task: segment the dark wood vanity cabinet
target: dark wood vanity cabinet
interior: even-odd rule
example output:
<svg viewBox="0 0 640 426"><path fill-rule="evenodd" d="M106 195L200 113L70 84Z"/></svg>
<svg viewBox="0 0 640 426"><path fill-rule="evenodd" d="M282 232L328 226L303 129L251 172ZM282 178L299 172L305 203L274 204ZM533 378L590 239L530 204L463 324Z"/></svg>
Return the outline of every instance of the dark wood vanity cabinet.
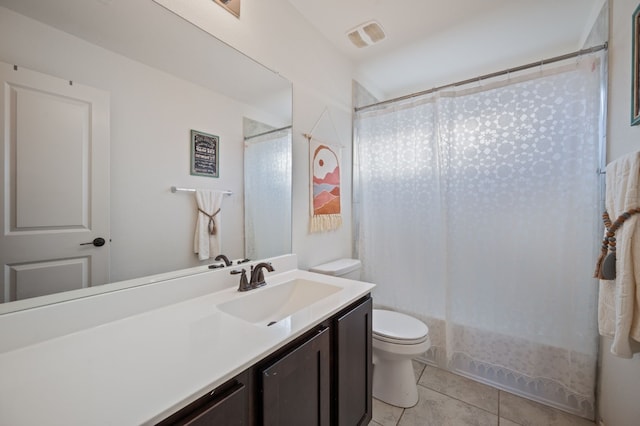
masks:
<svg viewBox="0 0 640 426"><path fill-rule="evenodd" d="M222 426L236 425L265 426L351 426L368 425L372 417L372 299L367 295L269 356L228 382L163 421L159 425Z"/></svg>
<svg viewBox="0 0 640 426"><path fill-rule="evenodd" d="M334 352L336 362L333 396L334 396L334 418L333 425L343 426L368 425L372 417L372 381L373 375L372 352L372 302L370 298L360 304L335 317L333 326L334 336Z"/></svg>

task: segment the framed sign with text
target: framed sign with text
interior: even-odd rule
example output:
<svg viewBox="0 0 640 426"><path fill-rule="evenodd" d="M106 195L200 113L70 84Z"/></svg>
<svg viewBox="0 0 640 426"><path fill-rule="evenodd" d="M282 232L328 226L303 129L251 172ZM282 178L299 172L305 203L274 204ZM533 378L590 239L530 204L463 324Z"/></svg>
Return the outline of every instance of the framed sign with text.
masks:
<svg viewBox="0 0 640 426"><path fill-rule="evenodd" d="M219 178L219 136L209 134L194 130L191 130L191 175Z"/></svg>

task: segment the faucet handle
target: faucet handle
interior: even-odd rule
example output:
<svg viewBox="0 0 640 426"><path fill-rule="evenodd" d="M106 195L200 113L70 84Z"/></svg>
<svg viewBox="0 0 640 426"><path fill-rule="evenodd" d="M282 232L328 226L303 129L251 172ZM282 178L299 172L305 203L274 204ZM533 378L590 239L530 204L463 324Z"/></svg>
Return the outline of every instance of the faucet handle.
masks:
<svg viewBox="0 0 640 426"><path fill-rule="evenodd" d="M242 268L244 269L238 270L232 270L230 273L233 275L241 274L240 280L238 288L238 291L242 292L246 291L251 290L251 287L248 281L246 273L246 269Z"/></svg>

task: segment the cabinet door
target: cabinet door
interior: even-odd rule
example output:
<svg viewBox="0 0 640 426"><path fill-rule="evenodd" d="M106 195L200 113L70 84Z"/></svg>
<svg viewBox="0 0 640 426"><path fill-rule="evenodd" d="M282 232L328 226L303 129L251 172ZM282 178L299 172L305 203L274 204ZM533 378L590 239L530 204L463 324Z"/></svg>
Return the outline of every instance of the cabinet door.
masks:
<svg viewBox="0 0 640 426"><path fill-rule="evenodd" d="M324 328L311 338L280 358L272 364L261 370L262 388L262 403L263 425L268 426L311 426L330 425L330 382L331 378L330 367L330 332L328 328Z"/></svg>
<svg viewBox="0 0 640 426"><path fill-rule="evenodd" d="M334 320L337 357L337 385L334 393L336 408L334 424L342 426L367 425L372 417L372 301L369 297L367 301L350 311Z"/></svg>

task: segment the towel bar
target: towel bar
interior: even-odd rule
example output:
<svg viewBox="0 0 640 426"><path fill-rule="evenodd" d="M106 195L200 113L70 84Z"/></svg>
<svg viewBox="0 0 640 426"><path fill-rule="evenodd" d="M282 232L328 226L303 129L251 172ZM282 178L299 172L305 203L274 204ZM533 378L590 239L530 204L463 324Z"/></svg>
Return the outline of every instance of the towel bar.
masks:
<svg viewBox="0 0 640 426"><path fill-rule="evenodd" d="M179 192L195 192L196 190L197 189L191 188L182 188L174 186L171 186L171 191L172 193ZM231 195L233 191L227 190L215 190L213 191L221 192L226 195Z"/></svg>

